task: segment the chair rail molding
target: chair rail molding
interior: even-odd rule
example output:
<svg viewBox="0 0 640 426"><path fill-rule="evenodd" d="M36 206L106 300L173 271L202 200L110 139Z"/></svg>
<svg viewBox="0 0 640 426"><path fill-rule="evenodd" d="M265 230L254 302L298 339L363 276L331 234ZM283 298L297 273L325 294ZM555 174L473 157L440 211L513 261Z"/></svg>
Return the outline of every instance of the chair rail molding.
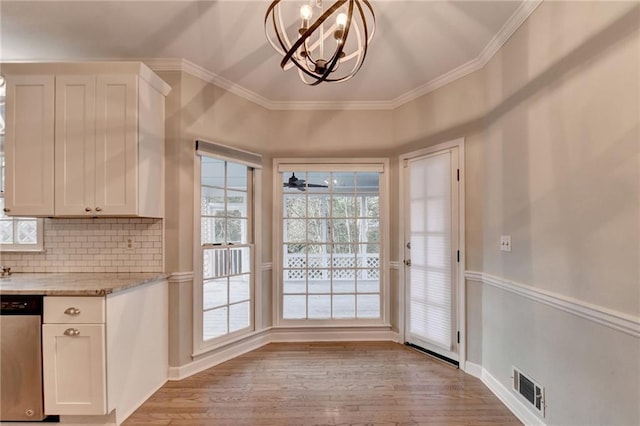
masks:
<svg viewBox="0 0 640 426"><path fill-rule="evenodd" d="M194 278L194 272L192 271L185 271L183 272L173 272L169 274L168 280L169 284L178 284L186 282L192 282Z"/></svg>
<svg viewBox="0 0 640 426"><path fill-rule="evenodd" d="M480 283L492 286L563 311L597 323L632 336L640 339L640 317L635 316L599 306L575 299L556 293L481 272L475 271L465 271L465 277L467 281Z"/></svg>

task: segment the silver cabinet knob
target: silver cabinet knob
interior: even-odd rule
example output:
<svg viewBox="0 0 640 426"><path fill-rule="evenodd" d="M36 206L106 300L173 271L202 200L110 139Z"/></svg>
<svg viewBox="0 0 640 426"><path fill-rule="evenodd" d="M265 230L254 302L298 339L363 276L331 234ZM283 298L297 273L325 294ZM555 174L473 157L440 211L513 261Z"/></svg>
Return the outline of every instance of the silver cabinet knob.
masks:
<svg viewBox="0 0 640 426"><path fill-rule="evenodd" d="M90 207L86 207L85 210L86 212L90 212L92 209Z"/></svg>
<svg viewBox="0 0 640 426"><path fill-rule="evenodd" d="M412 262L411 264L411 259L408 259L404 261L405 265L407 266L411 266Z"/></svg>
<svg viewBox="0 0 640 426"><path fill-rule="evenodd" d="M77 308L73 307L69 307L63 312L66 314L72 316L77 316L82 312Z"/></svg>
<svg viewBox="0 0 640 426"><path fill-rule="evenodd" d="M6 214L7 213L11 211L10 209L5 207L3 210Z"/></svg>
<svg viewBox="0 0 640 426"><path fill-rule="evenodd" d="M101 207L96 207L95 210L99 212L103 210L102 209Z"/></svg>
<svg viewBox="0 0 640 426"><path fill-rule="evenodd" d="M64 335L73 337L78 336L80 335L80 331L76 329L72 328L71 328L64 330Z"/></svg>

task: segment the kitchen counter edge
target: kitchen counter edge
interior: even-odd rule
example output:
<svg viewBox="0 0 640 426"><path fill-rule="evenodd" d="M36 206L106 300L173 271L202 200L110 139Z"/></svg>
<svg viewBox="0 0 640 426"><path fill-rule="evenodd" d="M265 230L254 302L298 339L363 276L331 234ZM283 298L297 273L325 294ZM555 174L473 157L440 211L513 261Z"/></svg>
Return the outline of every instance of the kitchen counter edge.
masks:
<svg viewBox="0 0 640 426"><path fill-rule="evenodd" d="M165 280L171 275L166 273L34 273L15 273L8 277L0 278L0 296L9 295L34 295L57 296L104 296L148 283Z"/></svg>

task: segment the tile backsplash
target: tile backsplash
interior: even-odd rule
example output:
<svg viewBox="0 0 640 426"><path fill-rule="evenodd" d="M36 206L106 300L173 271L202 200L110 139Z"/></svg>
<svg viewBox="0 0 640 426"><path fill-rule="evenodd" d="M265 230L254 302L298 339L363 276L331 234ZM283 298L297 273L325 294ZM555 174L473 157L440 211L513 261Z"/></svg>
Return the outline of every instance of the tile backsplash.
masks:
<svg viewBox="0 0 640 426"><path fill-rule="evenodd" d="M162 220L142 218L126 219L118 218L44 219L44 252L0 253L0 263L11 268L12 272L163 272L163 251Z"/></svg>

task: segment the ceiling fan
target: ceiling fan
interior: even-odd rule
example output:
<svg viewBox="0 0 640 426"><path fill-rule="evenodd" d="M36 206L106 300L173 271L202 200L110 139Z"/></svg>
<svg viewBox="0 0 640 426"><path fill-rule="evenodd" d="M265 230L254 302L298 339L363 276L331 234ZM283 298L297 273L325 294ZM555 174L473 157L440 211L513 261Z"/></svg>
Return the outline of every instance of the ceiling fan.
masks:
<svg viewBox="0 0 640 426"><path fill-rule="evenodd" d="M311 187L326 188L329 186L328 185L316 184L306 183L305 179L298 179L293 172L291 177L289 177L288 182L283 183L284 188L294 188L304 192L307 187Z"/></svg>

